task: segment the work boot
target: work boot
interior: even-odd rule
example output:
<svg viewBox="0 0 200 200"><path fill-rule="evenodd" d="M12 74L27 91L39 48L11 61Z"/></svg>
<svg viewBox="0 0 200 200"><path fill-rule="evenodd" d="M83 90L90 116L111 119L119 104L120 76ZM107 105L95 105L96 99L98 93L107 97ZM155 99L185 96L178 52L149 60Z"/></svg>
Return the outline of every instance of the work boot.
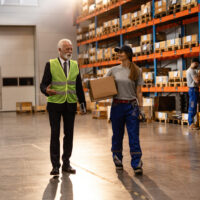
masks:
<svg viewBox="0 0 200 200"><path fill-rule="evenodd" d="M195 124L191 124L189 127L190 130L199 130L199 126L198 128Z"/></svg>
<svg viewBox="0 0 200 200"><path fill-rule="evenodd" d="M64 166L63 164L62 168L62 172L65 172L71 174L76 174L76 170L74 169L69 165L70 166Z"/></svg>
<svg viewBox="0 0 200 200"><path fill-rule="evenodd" d="M59 168L57 167L53 167L52 172L51 170L50 175L57 176L59 176Z"/></svg>
<svg viewBox="0 0 200 200"><path fill-rule="evenodd" d="M142 170L143 163L141 160L138 165L138 167L134 168L134 172L136 176L139 175L143 175L143 168Z"/></svg>
<svg viewBox="0 0 200 200"><path fill-rule="evenodd" d="M113 159L117 170L123 170L123 165L121 160L115 155L114 155Z"/></svg>

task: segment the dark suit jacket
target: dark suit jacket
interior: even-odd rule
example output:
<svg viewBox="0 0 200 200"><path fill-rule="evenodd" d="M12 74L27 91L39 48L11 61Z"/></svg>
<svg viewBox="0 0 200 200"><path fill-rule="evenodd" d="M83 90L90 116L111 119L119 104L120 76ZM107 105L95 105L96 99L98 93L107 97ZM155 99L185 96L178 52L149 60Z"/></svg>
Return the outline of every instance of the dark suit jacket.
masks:
<svg viewBox="0 0 200 200"><path fill-rule="evenodd" d="M48 102L47 106L47 110L50 111L62 111L66 110L68 111L75 112L77 108L77 104L75 103L68 103L66 102L62 104L50 103ZM46 88L51 84L52 80L52 76L50 70L50 62L47 62L45 68L44 73L41 84L40 85L40 89L42 93L46 96L50 96L46 93ZM81 81L80 71L79 73L76 80L76 92L78 99L79 103L84 103L86 107L85 97L82 85L82 79ZM58 59L61 64L59 57Z"/></svg>

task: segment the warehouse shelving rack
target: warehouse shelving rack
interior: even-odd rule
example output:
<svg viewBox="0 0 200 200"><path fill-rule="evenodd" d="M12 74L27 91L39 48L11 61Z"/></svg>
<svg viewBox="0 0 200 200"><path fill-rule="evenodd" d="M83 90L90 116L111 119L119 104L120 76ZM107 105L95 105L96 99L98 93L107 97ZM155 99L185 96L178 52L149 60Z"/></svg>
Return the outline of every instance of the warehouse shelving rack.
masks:
<svg viewBox="0 0 200 200"><path fill-rule="evenodd" d="M169 15L159 18L155 18L155 0L152 0L152 20L146 23L139 24L138 26L130 27L123 29L122 26L122 6L132 1L130 0L120 0L117 3L87 16L82 17L78 17L77 21L77 26L82 22L94 18L95 24L96 29L97 25L98 16L102 14L110 11L113 9L119 8L120 30L116 32L107 34L102 36L80 42L78 42L77 46L77 50L79 53L79 47L83 45L91 44L95 43L96 48L98 48L98 42L101 42L110 38L120 37L120 46L124 45L123 44L123 36L130 34L134 34L134 36L139 36L143 30L153 34L153 53L148 55L143 55L132 58L134 62L138 62L145 61L154 63L154 76L158 75L157 74L157 62L158 60L182 58L183 62L183 69L186 69L185 62L185 58L195 56L199 56L200 52L200 46L189 48L171 51L159 53L155 53L156 33L157 32L170 28L178 26L181 26L181 37L185 36L184 33L184 25L196 22L198 22L198 27L199 31L198 35L199 45L200 43L200 0L198 0L198 6L195 7L188 10L181 11L177 13ZM141 90L145 93L146 92L187 92L189 88L185 87L177 87L179 88L171 87L166 87L162 88L158 87L152 87L150 88L144 88ZM121 63L117 60L112 60L108 61L105 61L88 64L79 67L83 68L111 66ZM140 32L138 35L138 30Z"/></svg>

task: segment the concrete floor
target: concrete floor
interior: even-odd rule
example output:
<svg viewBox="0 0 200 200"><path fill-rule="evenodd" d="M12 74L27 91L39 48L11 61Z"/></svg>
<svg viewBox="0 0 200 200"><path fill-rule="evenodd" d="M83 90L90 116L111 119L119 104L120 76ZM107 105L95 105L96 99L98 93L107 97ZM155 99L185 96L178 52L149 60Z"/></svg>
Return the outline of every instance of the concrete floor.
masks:
<svg viewBox="0 0 200 200"><path fill-rule="evenodd" d="M49 156L49 136L50 130L47 114L40 114L30 115L26 114L18 115L14 113L0 113L0 199L3 200L92 200L145 200L149 199L162 200L200 200L200 194L199 190L200 180L200 135L198 131L188 131L187 126L181 127L180 125L152 123L153 124L141 124L141 145L143 150L144 176L136 179L130 166L130 159L127 134L124 141L124 163L125 169L122 173L117 173L111 159L110 145L112 133L111 125L107 124L105 120L92 120L91 115L83 116L77 116L75 128L74 149L71 161L73 166L77 169L77 175L63 175L58 179L51 179L49 174L51 167Z"/></svg>

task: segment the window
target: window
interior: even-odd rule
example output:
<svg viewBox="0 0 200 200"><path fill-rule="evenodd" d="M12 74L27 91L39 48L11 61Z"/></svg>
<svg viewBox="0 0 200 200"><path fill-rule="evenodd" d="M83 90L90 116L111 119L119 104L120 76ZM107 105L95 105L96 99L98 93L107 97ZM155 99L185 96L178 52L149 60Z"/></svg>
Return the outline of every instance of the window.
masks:
<svg viewBox="0 0 200 200"><path fill-rule="evenodd" d="M34 80L33 82L33 77L22 77L24 78L19 78L19 86L33 86L34 82L33 84Z"/></svg>
<svg viewBox="0 0 200 200"><path fill-rule="evenodd" d="M38 6L38 1L40 0L0 0L0 5L11 6Z"/></svg>
<svg viewBox="0 0 200 200"><path fill-rule="evenodd" d="M3 78L3 86L18 86L18 78Z"/></svg>

